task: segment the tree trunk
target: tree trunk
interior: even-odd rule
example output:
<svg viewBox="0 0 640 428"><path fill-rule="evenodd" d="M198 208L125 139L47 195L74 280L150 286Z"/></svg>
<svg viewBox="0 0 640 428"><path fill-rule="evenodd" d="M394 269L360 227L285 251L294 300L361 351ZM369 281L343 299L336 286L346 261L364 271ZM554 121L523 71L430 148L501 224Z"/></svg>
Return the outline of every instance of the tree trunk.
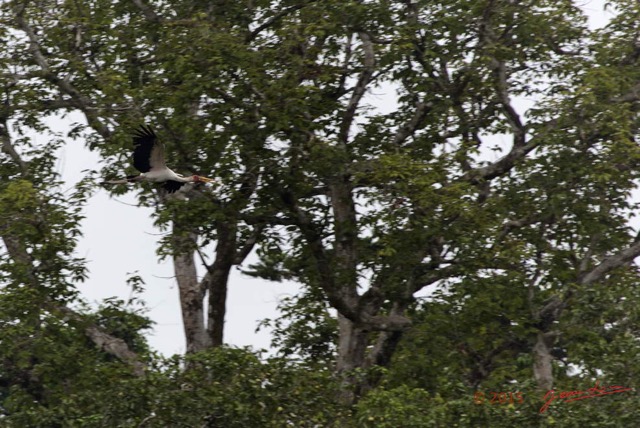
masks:
<svg viewBox="0 0 640 428"><path fill-rule="evenodd" d="M339 372L347 372L363 366L368 342L367 340L369 332L360 328L355 326L353 322L341 315L338 315L339 327L339 335L338 354L336 367Z"/></svg>
<svg viewBox="0 0 640 428"><path fill-rule="evenodd" d="M205 327L203 306L204 290L198 282L196 269L193 252L189 251L184 253L174 256L174 268L179 290L181 308L186 344L186 352L191 353L198 352L211 346L211 342Z"/></svg>
<svg viewBox="0 0 640 428"><path fill-rule="evenodd" d="M174 235L173 243L176 253L173 257L174 270L178 286L187 353L194 353L210 347L211 343L205 327L203 303L206 289L198 282L197 273L192 246L195 237L192 233L186 236L180 232L178 227L174 222L173 231Z"/></svg>
<svg viewBox="0 0 640 428"><path fill-rule="evenodd" d="M228 284L228 279L231 265L227 268L216 269L211 276L211 281L209 286L208 305L208 317L207 332L213 347L220 347L223 343L224 323L226 312L226 303Z"/></svg>
<svg viewBox="0 0 640 428"><path fill-rule="evenodd" d="M212 346L217 347L223 344L224 321L226 313L226 302L228 285L228 281L231 269L234 264L236 253L236 244L237 234L236 219L230 221L221 221L217 228L217 240L215 260L212 266L208 268L208 274L203 282L205 288L209 291L208 302L208 316L207 331Z"/></svg>
<svg viewBox="0 0 640 428"><path fill-rule="evenodd" d="M378 337L375 344L366 357L365 367L379 366L384 367L388 366L400 340L404 332L400 331L382 331Z"/></svg>
<svg viewBox="0 0 640 428"><path fill-rule="evenodd" d="M553 385L553 380L552 365L553 357L550 351L556 337L556 334L551 332L544 332L540 331L537 336L536 343L533 348L533 353L534 363L533 365L534 377L537 383L538 388L542 391L548 391L552 389Z"/></svg>
<svg viewBox="0 0 640 428"><path fill-rule="evenodd" d="M352 371L358 368L362 368L364 364L368 342L369 332L360 328L355 326L353 322L340 314L338 315L339 329L338 354L336 364L337 372L343 376L343 385L341 401L349 405L354 403L361 394L363 383L362 378Z"/></svg>

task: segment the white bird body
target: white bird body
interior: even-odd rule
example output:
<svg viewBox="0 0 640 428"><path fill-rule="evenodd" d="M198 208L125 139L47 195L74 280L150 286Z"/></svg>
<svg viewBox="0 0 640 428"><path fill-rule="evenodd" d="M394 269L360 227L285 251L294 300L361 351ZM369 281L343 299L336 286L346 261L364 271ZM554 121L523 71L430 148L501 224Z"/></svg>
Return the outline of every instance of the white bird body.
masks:
<svg viewBox="0 0 640 428"><path fill-rule="evenodd" d="M138 176L145 181L156 182L161 182L169 180L181 181L184 177L175 173L175 172L168 168L160 170L161 169L153 169L146 173L142 173Z"/></svg>
<svg viewBox="0 0 640 428"><path fill-rule="evenodd" d="M150 126L143 126L134 134L133 140L134 144L133 161L133 165L141 174L130 176L122 180L112 180L104 182L110 184L122 184L130 182L145 181L157 183L164 183L163 186L167 192L172 193L178 190L184 183L195 182L209 182L214 181L209 178L195 175L186 177L175 172L166 166L163 146Z"/></svg>

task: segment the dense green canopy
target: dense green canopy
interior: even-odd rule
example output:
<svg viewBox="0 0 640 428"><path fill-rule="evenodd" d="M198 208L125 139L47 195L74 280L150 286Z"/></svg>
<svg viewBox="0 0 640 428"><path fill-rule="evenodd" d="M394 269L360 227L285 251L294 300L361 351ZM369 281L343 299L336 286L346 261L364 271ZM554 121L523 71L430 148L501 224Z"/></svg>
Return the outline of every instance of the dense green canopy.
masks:
<svg viewBox="0 0 640 428"><path fill-rule="evenodd" d="M636 1L617 0L606 3L616 14L605 28L590 29L579 3L566 0L395 0L89 1L13 0L0 4L0 285L0 425L11 427L105 427L182 426L267 427L630 426L637 421L640 404L634 391L566 403L557 401L541 414L546 391L585 391L595 385L636 388L640 379L638 315L640 238L634 225L640 164L638 108L640 104L640 6ZM195 186L173 198L146 184L135 188L141 205L153 207L156 224L168 232L157 252L174 261L187 343L187 356L156 356L143 337L151 322L125 302L113 298L94 311L83 305L74 285L88 276L84 260L75 254L83 208L100 181L130 172L131 131L143 123L154 125L176 170L218 178L218 188ZM273 327L277 357L224 347L223 327L230 270L239 265L246 274L272 281L296 280L301 293L280 303L282 318L263 322ZM70 194L61 191L55 168L56 149L66 140L86 145L103 159ZM67 135L53 134L49 125L71 111L83 114L84 122L70 124ZM254 251L260 260L250 266L244 259ZM196 264L203 263L205 276L197 278ZM122 186L108 189L114 195L129 191ZM48 139L32 139L35 130Z"/></svg>

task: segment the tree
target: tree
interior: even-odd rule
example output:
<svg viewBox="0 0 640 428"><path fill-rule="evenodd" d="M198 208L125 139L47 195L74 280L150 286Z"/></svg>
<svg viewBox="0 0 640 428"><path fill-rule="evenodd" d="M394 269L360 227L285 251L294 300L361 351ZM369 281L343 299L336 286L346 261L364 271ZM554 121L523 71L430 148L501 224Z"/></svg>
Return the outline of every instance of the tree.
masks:
<svg viewBox="0 0 640 428"><path fill-rule="evenodd" d="M337 366L342 370L388 364L398 342L410 323L405 313L415 304L415 293L434 284L453 294L450 310L510 292L512 298L497 301L491 322L509 331L511 323L525 326L520 334L502 334L500 347L524 347L532 356L532 371L540 389L550 389L553 381L551 352L562 329L554 326L577 296L599 282L634 281L635 270L624 270L640 250L626 219L638 156L635 113L637 75L629 67L636 62L636 43L628 39L629 24L613 23L616 30L624 26L624 38L593 40L580 11L570 2L536 2L523 9L518 3L471 2L464 8L460 2L376 4L349 4L344 27L351 36L339 58L349 58L344 68L356 71L353 77L341 74L345 95L337 99L336 113L323 120L324 128L305 138L302 153L291 150L289 165L295 180L281 181L282 199L298 228L297 239L276 238L265 245L265 265L256 270L271 273L275 267L284 268L290 276L321 290L341 315ZM382 82L392 82L398 91L397 108L388 113L365 112L366 92ZM326 188L326 198L309 199L299 183L314 179L312 189ZM525 97L537 100L525 118L512 100ZM473 383L481 381L490 369L481 365ZM489 349L484 364L490 365L499 349ZM545 37L531 37L533 27ZM588 49L610 55L607 60ZM486 295L481 284L493 285ZM357 133L353 120L360 113ZM490 162L490 150L498 152Z"/></svg>
<svg viewBox="0 0 640 428"><path fill-rule="evenodd" d="M434 342L460 352L451 369L466 388L507 380L506 368L516 366L517 380L533 379L542 392L558 380L569 384L567 352L586 372L600 370L593 351L578 345L584 335L604 333L619 347L636 353L626 335L636 336L633 317L621 315L619 306L638 302L631 286L638 281L633 261L640 253L640 245L629 223L630 195L637 179L638 44L634 24L638 6L625 0L614 2L622 12L603 32L588 30L583 12L571 1L533 1L526 4L503 1L354 1L148 2L115 3L98 0L81 3L11 1L4 6L3 19L16 54L3 57L9 68L3 79L29 96L30 117L61 109L81 110L94 136L88 145L113 161L103 174L114 174L123 168L129 131L145 120L156 123L171 155L182 169L220 178L222 185L214 191L195 188L178 200L142 187L139 203L155 206L157 223L172 230L162 249L174 259L189 353L221 345L228 274L256 247L261 262L245 270L266 279L292 278L304 285L301 301L290 305L296 328L284 342L290 351L310 343L299 331L321 331L326 344L307 354L310 359L325 358L337 336L336 370L344 375L343 399L350 404L386 379L379 366L400 373L426 369L404 366L396 360L416 341L424 344L435 362L445 358ZM445 332L457 322L464 327L451 340L421 339ZM328 307L337 312L337 335L326 334ZM429 303L419 304L420 293L436 288L442 292ZM374 105L377 90L390 93L385 108ZM198 282L195 259L202 260L207 273ZM439 378L431 365L425 389ZM423 393L403 389L397 391L413 400ZM595 327L601 313L606 313L609 326ZM317 319L300 319L305 306ZM616 378L624 373L609 367L607 374ZM383 388L369 398L385 397ZM432 319L433 329L418 323Z"/></svg>

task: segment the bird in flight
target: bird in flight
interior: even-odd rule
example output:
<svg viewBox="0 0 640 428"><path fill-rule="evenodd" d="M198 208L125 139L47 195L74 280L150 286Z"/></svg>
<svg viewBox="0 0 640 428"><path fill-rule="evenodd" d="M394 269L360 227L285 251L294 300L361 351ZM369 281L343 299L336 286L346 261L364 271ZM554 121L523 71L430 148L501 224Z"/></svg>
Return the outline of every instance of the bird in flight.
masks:
<svg viewBox="0 0 640 428"><path fill-rule="evenodd" d="M150 126L143 125L133 134L133 142L134 146L133 157L133 166L141 173L138 175L127 176L126 179L105 181L108 184L123 184L131 182L147 181L161 183L165 190L169 193L173 193L177 191L186 183L195 183L202 182L206 183L214 181L213 179L197 175L189 176L185 176L176 173L166 166L163 146Z"/></svg>

